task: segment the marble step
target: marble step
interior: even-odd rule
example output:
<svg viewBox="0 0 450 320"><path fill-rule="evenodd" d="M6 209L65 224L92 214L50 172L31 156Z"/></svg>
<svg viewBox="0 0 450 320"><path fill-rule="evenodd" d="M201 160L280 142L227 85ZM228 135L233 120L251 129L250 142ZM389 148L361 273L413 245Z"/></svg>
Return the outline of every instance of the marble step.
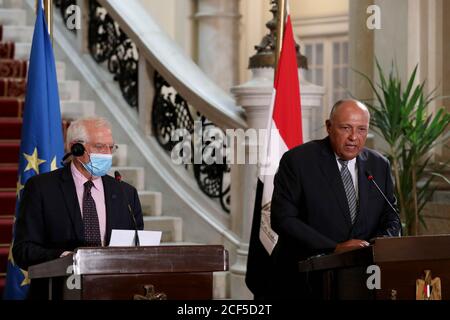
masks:
<svg viewBox="0 0 450 320"><path fill-rule="evenodd" d="M0 0L0 7L3 8L22 8L24 3L24 0Z"/></svg>
<svg viewBox="0 0 450 320"><path fill-rule="evenodd" d="M65 80L66 76L66 66L64 62L60 61L56 61L55 65L57 74L57 79L58 81L62 81Z"/></svg>
<svg viewBox="0 0 450 320"><path fill-rule="evenodd" d="M4 8L0 8L0 23L3 25L16 25L14 26L22 25L26 25L26 11L22 9L10 8L6 9Z"/></svg>
<svg viewBox="0 0 450 320"><path fill-rule="evenodd" d="M31 43L33 35L34 27L30 26L15 26L7 25L3 27L3 34L2 41L6 42L7 41L18 42Z"/></svg>
<svg viewBox="0 0 450 320"><path fill-rule="evenodd" d="M93 101L85 100L78 100L72 101L66 100L62 100L60 103L61 113L63 118L67 120L72 120L77 119L84 116L95 116L95 104Z"/></svg>
<svg viewBox="0 0 450 320"><path fill-rule="evenodd" d="M116 144L118 145L118 149L116 151L113 155L113 166L126 166L127 164L127 156L128 148L126 144Z"/></svg>
<svg viewBox="0 0 450 320"><path fill-rule="evenodd" d="M66 77L66 67L65 63L60 61L56 61L55 65L56 69L58 83L60 81L64 81ZM29 60L28 62L28 69L29 67Z"/></svg>
<svg viewBox="0 0 450 320"><path fill-rule="evenodd" d="M80 83L79 81L71 80L59 80L58 82L59 90L59 94L60 100L72 101L81 99L80 98Z"/></svg>
<svg viewBox="0 0 450 320"><path fill-rule="evenodd" d="M23 60L27 60L30 58L31 46L31 42L16 42L15 45L15 52L14 59Z"/></svg>
<svg viewBox="0 0 450 320"><path fill-rule="evenodd" d="M144 216L144 230L155 231L162 231L162 235L161 242L182 242L182 218L178 217L164 216L155 217L151 216Z"/></svg>
<svg viewBox="0 0 450 320"><path fill-rule="evenodd" d="M138 193L142 208L142 211L145 216L161 216L162 214L162 196L161 192L151 191L139 191Z"/></svg>
<svg viewBox="0 0 450 320"><path fill-rule="evenodd" d="M143 167L121 166L113 166L109 172L107 173L111 176L114 177L114 173L117 169L121 175L122 177L122 180L128 183L133 186L139 191L143 191L145 188L145 172Z"/></svg>

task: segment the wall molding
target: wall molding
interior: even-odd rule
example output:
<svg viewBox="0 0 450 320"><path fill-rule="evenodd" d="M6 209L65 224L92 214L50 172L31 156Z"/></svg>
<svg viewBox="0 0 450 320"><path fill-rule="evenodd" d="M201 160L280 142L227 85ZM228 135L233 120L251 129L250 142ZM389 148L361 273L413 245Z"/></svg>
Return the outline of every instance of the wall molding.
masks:
<svg viewBox="0 0 450 320"><path fill-rule="evenodd" d="M344 15L338 15L318 17L304 18L294 18L292 21L295 34L301 38L306 37L328 36L332 36L343 35L348 34L349 30L349 18L348 13Z"/></svg>

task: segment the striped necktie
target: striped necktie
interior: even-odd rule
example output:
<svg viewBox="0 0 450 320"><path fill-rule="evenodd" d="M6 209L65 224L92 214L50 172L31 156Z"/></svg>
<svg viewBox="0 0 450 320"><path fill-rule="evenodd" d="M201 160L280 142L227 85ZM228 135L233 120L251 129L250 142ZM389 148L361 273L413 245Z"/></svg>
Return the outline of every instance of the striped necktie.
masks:
<svg viewBox="0 0 450 320"><path fill-rule="evenodd" d="M358 203L355 189L351 175L347 165L348 165L348 161L340 159L337 159L342 166L340 173L343 182L346 195L349 207L351 220L352 224L354 223L357 215L358 209Z"/></svg>

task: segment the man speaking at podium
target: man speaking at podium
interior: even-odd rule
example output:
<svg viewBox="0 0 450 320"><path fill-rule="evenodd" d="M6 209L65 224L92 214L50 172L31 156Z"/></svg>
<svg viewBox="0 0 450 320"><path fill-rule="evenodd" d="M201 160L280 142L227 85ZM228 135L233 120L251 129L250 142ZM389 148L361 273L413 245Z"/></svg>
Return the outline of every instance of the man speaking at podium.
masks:
<svg viewBox="0 0 450 320"><path fill-rule="evenodd" d="M395 205L390 167L388 160L378 153L364 147L369 127L370 115L366 106L359 101L351 100L341 100L334 105L326 124L328 134L327 138L306 143L285 153L280 161L279 168L274 180L274 190L271 205L271 227L280 236L272 254L275 270L271 291L278 297L297 298L314 298L314 294L308 288L312 275L299 274L298 269L298 262L312 256L325 253L340 252L368 246L371 238L385 236L399 236L401 231L401 223L398 215L391 205ZM387 202L369 179L373 179L378 184L390 203Z"/></svg>
<svg viewBox="0 0 450 320"><path fill-rule="evenodd" d="M85 118L72 122L67 132L66 143L72 155L72 161L61 168L51 172L32 177L27 181L20 204L13 250L13 256L17 265L25 270L32 265L55 259L78 247L95 246L108 246L112 229L143 229L143 220L140 203L136 189L127 183L118 181L107 174L112 164L112 154L117 147L113 140L110 123L102 118ZM136 225L131 216L135 217Z"/></svg>

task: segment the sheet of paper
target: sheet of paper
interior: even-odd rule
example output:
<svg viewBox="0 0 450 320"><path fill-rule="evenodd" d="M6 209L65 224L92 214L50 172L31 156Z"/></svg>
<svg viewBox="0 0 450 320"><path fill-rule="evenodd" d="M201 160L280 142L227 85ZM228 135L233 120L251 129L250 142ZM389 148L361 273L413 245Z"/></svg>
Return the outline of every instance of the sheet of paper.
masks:
<svg viewBox="0 0 450 320"><path fill-rule="evenodd" d="M111 235L110 244L108 245L112 247L123 246L134 246L134 240L135 230L125 230L113 229ZM161 231L138 231L140 246L156 246L160 244L162 233Z"/></svg>

